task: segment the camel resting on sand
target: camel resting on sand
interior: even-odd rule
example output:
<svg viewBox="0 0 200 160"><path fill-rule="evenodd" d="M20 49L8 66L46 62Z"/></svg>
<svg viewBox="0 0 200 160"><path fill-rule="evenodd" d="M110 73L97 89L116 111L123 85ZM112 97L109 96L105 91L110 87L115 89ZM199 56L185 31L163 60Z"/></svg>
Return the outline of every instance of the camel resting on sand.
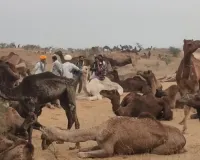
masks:
<svg viewBox="0 0 200 160"><path fill-rule="evenodd" d="M151 115L147 113L142 113L139 118L121 117L119 116L111 118L102 124L98 126L88 129L81 129L70 131L66 131L59 129L55 127L44 127L41 129L42 133L42 148L47 149L50 144L54 141L63 142L73 142L71 143L82 142L92 140L97 142L98 146L91 148L80 149L80 152L78 153L78 157L83 158L101 158L110 157L116 154L125 154L125 155L141 153L149 153L163 155L167 155L182 152L186 142L185 138L177 128L171 126L165 125L154 119Z"/></svg>
<svg viewBox="0 0 200 160"><path fill-rule="evenodd" d="M1 128L0 129L0 159L3 160L32 160L33 155L34 151L34 146L23 139L19 137L19 134L23 133L29 126L33 124L36 120L36 116L35 119L26 119L26 120L19 115L16 110L10 107L6 108L5 109L2 105L1 107L0 120L0 124Z"/></svg>
<svg viewBox="0 0 200 160"><path fill-rule="evenodd" d="M0 155L0 159L3 160L33 160L34 148L34 146L26 141L19 140L15 142L9 140L2 136L0 136L0 147L1 145L0 150L1 148Z"/></svg>
<svg viewBox="0 0 200 160"><path fill-rule="evenodd" d="M118 84L109 80L106 76L104 80L102 80L102 81L96 78L92 79L88 82L89 68L90 67L84 66L83 65L82 72L82 77L83 91L90 97L88 97L85 99L91 100L100 100L102 99L102 95L100 95L100 91L103 90L111 90L116 89L119 93L121 96L123 93L123 88ZM86 98L84 97L76 97L79 99L84 99Z"/></svg>

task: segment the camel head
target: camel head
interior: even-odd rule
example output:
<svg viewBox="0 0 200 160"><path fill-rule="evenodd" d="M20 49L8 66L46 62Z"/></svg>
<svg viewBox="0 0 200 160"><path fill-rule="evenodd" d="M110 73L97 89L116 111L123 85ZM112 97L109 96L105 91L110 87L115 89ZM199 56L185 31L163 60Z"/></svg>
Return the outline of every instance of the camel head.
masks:
<svg viewBox="0 0 200 160"><path fill-rule="evenodd" d="M42 133L41 137L42 141L41 146L43 150L46 150L49 146L50 145L55 141L59 142L63 142L61 141L59 141L59 132L57 127L44 127L44 126L40 128L40 130Z"/></svg>
<svg viewBox="0 0 200 160"><path fill-rule="evenodd" d="M199 47L200 49L200 40L195 40L191 39L193 40L188 40L184 39L184 46L183 44L184 55L191 54L195 52Z"/></svg>
<svg viewBox="0 0 200 160"><path fill-rule="evenodd" d="M120 95L117 90L113 89L115 90L104 90L100 91L100 94L105 97L111 100L117 97L118 99L120 96Z"/></svg>
<svg viewBox="0 0 200 160"><path fill-rule="evenodd" d="M26 119L22 118L19 114L14 108L10 107L9 108L8 106L7 111L5 114L5 118L7 125L11 127L18 128L20 132L21 131L27 131L27 130L31 125L37 121L37 117L34 115L36 114L28 116Z"/></svg>
<svg viewBox="0 0 200 160"><path fill-rule="evenodd" d="M59 56L64 54L61 52L63 51L58 50L60 51L57 51L53 54L59 55Z"/></svg>
<svg viewBox="0 0 200 160"><path fill-rule="evenodd" d="M82 69L82 75L86 77L88 77L89 76L90 68L89 66L83 66Z"/></svg>

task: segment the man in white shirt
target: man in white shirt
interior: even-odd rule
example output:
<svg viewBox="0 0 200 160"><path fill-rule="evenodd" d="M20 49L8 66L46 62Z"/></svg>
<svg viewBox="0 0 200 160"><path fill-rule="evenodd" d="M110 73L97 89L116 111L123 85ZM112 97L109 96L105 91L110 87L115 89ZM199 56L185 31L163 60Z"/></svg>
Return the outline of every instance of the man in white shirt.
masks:
<svg viewBox="0 0 200 160"><path fill-rule="evenodd" d="M70 55L65 55L64 58L67 62L63 63L62 65L63 71L63 75L64 77L73 79L74 77L74 75L72 74L77 73L81 73L81 71L77 66L70 62L69 62L72 58L72 56Z"/></svg>
<svg viewBox="0 0 200 160"><path fill-rule="evenodd" d="M37 74L45 72L46 68L46 58L48 58L44 55L41 55L40 57L40 61L36 63L36 64L33 70L34 74Z"/></svg>

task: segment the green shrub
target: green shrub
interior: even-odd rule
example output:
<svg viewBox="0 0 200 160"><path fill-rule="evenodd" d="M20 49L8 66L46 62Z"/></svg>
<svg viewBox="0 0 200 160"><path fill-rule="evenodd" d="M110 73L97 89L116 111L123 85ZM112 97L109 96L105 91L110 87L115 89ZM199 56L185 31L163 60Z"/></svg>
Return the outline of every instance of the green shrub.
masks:
<svg viewBox="0 0 200 160"><path fill-rule="evenodd" d="M181 51L179 48L173 47L169 47L169 50L171 54L175 57L178 57Z"/></svg>

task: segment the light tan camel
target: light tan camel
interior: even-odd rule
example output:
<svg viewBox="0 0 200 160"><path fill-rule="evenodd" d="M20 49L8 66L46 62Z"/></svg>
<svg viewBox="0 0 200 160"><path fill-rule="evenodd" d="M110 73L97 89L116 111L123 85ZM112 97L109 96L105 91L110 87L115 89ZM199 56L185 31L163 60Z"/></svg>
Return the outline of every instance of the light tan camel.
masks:
<svg viewBox="0 0 200 160"><path fill-rule="evenodd" d="M82 142L92 140L97 142L98 146L90 148L81 149L78 154L78 157L83 158L101 158L113 156L115 154L125 154L125 155L141 153L150 153L163 155L170 154L178 153L182 150L186 143L186 141L184 137L178 129L174 127L162 124L158 121L154 119L149 113L144 113L138 118L123 117L119 116L111 118L102 124L98 126L88 129L82 129L71 131L66 131L59 129L55 127L45 127L41 129L42 133L42 148L47 149L50 144L54 141L63 142L73 142L71 143Z"/></svg>
<svg viewBox="0 0 200 160"><path fill-rule="evenodd" d="M109 80L106 76L104 80L102 80L102 81L96 78L92 79L88 82L88 77L90 68L87 66L83 66L82 71L82 77L83 91L90 97L86 97L86 99L91 100L100 100L102 99L102 95L100 95L100 91L103 90L110 90L114 89L118 90L119 94L122 95L123 93L123 88L118 84ZM77 95L77 98L81 99L81 98L85 99L85 97L78 97Z"/></svg>
<svg viewBox="0 0 200 160"><path fill-rule="evenodd" d="M176 78L177 84L180 89L181 96L184 96L189 93L194 93L198 91L199 90L200 72L200 61L194 57L193 53L199 48L200 48L200 40L184 40L183 50L184 52L184 57L181 62L178 68L177 75L176 73ZM185 132L187 128L187 124L186 121L189 115L189 113L191 109L192 108L188 106L184 106L184 113L185 115L183 119L180 123L181 124L183 124L183 132Z"/></svg>

